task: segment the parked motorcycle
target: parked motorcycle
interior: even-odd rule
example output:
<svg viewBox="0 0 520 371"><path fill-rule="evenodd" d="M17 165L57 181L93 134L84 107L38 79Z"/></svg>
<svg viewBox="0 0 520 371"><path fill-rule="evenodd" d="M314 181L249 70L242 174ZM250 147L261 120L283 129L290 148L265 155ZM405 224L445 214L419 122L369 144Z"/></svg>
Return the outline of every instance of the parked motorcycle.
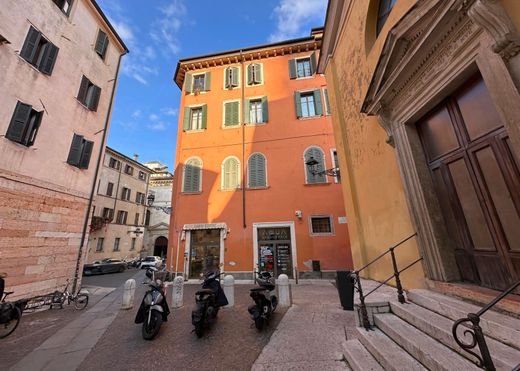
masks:
<svg viewBox="0 0 520 371"><path fill-rule="evenodd" d="M148 285L149 287L143 298L135 319L135 323L138 324L142 323L142 335L145 340L152 340L159 332L162 322L166 322L169 314L170 313L166 298L164 281L155 278L155 272L158 270L154 268L148 268L146 274L149 280L142 283Z"/></svg>
<svg viewBox="0 0 520 371"><path fill-rule="evenodd" d="M22 313L26 306L28 301L27 299L21 299L14 302L6 302L5 300L7 296L14 292L5 292L0 299L0 339L4 338L11 334L17 327L21 319Z"/></svg>
<svg viewBox="0 0 520 371"><path fill-rule="evenodd" d="M203 336L205 329L209 327L216 319L220 307L227 305L228 301L220 284L220 272L217 270L207 272L203 278L202 289L196 292L195 296L196 300L196 307L192 312L192 323L194 326L194 331L199 338Z"/></svg>
<svg viewBox="0 0 520 371"><path fill-rule="evenodd" d="M260 332L268 322L278 303L278 297L274 294L275 286L275 281L270 272L264 271L257 274L256 280L259 286L254 288L250 289L250 296L254 301L256 303L251 305L247 308L254 322L256 327Z"/></svg>

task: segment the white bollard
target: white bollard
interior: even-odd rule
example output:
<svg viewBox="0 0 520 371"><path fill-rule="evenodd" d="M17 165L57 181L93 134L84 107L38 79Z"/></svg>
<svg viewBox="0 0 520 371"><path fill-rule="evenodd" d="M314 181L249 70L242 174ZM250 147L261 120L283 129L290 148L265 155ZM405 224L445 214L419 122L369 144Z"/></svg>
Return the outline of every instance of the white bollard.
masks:
<svg viewBox="0 0 520 371"><path fill-rule="evenodd" d="M234 307L234 277L231 275L226 275L224 278L223 282L223 286L224 294L225 294L228 301L228 306L227 304L226 308Z"/></svg>
<svg viewBox="0 0 520 371"><path fill-rule="evenodd" d="M280 274L282 275L279 275L277 284L278 290L278 300L279 298L278 306L283 307L290 307L291 305L291 300L289 280L288 276L284 274Z"/></svg>
<svg viewBox="0 0 520 371"><path fill-rule="evenodd" d="M122 305L122 309L132 309L133 307L135 290L136 286L136 283L134 279L129 279L125 282L124 286L123 297Z"/></svg>
<svg viewBox="0 0 520 371"><path fill-rule="evenodd" d="M182 276L178 276L174 279L172 287L172 304L173 308L179 308L183 306L183 291L184 279Z"/></svg>

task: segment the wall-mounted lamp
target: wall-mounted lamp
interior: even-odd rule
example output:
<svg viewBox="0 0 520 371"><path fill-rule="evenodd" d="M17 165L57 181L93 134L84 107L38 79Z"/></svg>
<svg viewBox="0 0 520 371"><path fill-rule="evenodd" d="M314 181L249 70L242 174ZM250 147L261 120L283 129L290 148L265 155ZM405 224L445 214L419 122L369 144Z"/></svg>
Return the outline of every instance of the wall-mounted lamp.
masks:
<svg viewBox="0 0 520 371"><path fill-rule="evenodd" d="M150 192L147 197L147 204L149 208L154 208L152 209L160 210L167 214L171 214L172 210L172 208L167 206L153 206L153 204L155 200L155 194L152 192Z"/></svg>
<svg viewBox="0 0 520 371"><path fill-rule="evenodd" d="M325 174L329 176L338 177L340 176L340 168L336 167L329 169L324 170L320 170L320 162L319 162L312 156L310 156L309 160L305 162L306 165L309 170L310 173L314 175L321 175Z"/></svg>
<svg viewBox="0 0 520 371"><path fill-rule="evenodd" d="M295 212L295 216L300 219L302 218L302 211L300 210L296 210Z"/></svg>

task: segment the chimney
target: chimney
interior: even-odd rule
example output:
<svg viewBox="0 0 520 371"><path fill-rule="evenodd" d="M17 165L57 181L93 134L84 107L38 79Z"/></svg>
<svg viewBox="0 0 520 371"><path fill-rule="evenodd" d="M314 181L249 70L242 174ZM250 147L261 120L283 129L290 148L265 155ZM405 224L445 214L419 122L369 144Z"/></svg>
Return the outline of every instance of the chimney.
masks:
<svg viewBox="0 0 520 371"><path fill-rule="evenodd" d="M133 160L137 162L139 157L140 156L136 153L134 153L133 158Z"/></svg>

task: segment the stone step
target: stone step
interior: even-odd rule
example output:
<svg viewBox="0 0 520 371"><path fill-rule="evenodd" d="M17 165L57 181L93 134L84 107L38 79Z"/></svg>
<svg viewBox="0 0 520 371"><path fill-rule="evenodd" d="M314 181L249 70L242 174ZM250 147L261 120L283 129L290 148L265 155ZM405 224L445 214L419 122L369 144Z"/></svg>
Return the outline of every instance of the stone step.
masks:
<svg viewBox="0 0 520 371"><path fill-rule="evenodd" d="M418 361L428 369L434 371L470 370L481 371L477 366L450 349L393 314L378 314L374 316L376 325L379 329L398 344Z"/></svg>
<svg viewBox="0 0 520 371"><path fill-rule="evenodd" d="M385 371L382 367L364 346L357 339L354 339L346 341L344 349L344 355L350 367L354 371Z"/></svg>
<svg viewBox="0 0 520 371"><path fill-rule="evenodd" d="M395 302L390 304L392 312L399 317L420 330L468 359L472 362L476 360L475 357L466 352L458 345L453 337L452 332L453 321L429 310L412 303L399 304ZM520 363L520 351L517 350L487 336L486 341L497 370L505 370L509 371ZM463 341L470 340L460 334L459 339ZM474 348L476 352L479 353L478 348Z"/></svg>
<svg viewBox="0 0 520 371"><path fill-rule="evenodd" d="M381 331L375 327L373 330L368 331L363 328L357 328L360 341L385 370L389 371L416 370L428 370L416 360L396 343Z"/></svg>
<svg viewBox="0 0 520 371"><path fill-rule="evenodd" d="M407 296L409 300L416 304L453 320L457 320L466 317L468 313L475 313L479 311L481 307L444 295L429 290L419 289L415 289L409 291ZM487 311L481 318L480 325L486 335L515 348L520 350L520 320L516 318L493 311Z"/></svg>

